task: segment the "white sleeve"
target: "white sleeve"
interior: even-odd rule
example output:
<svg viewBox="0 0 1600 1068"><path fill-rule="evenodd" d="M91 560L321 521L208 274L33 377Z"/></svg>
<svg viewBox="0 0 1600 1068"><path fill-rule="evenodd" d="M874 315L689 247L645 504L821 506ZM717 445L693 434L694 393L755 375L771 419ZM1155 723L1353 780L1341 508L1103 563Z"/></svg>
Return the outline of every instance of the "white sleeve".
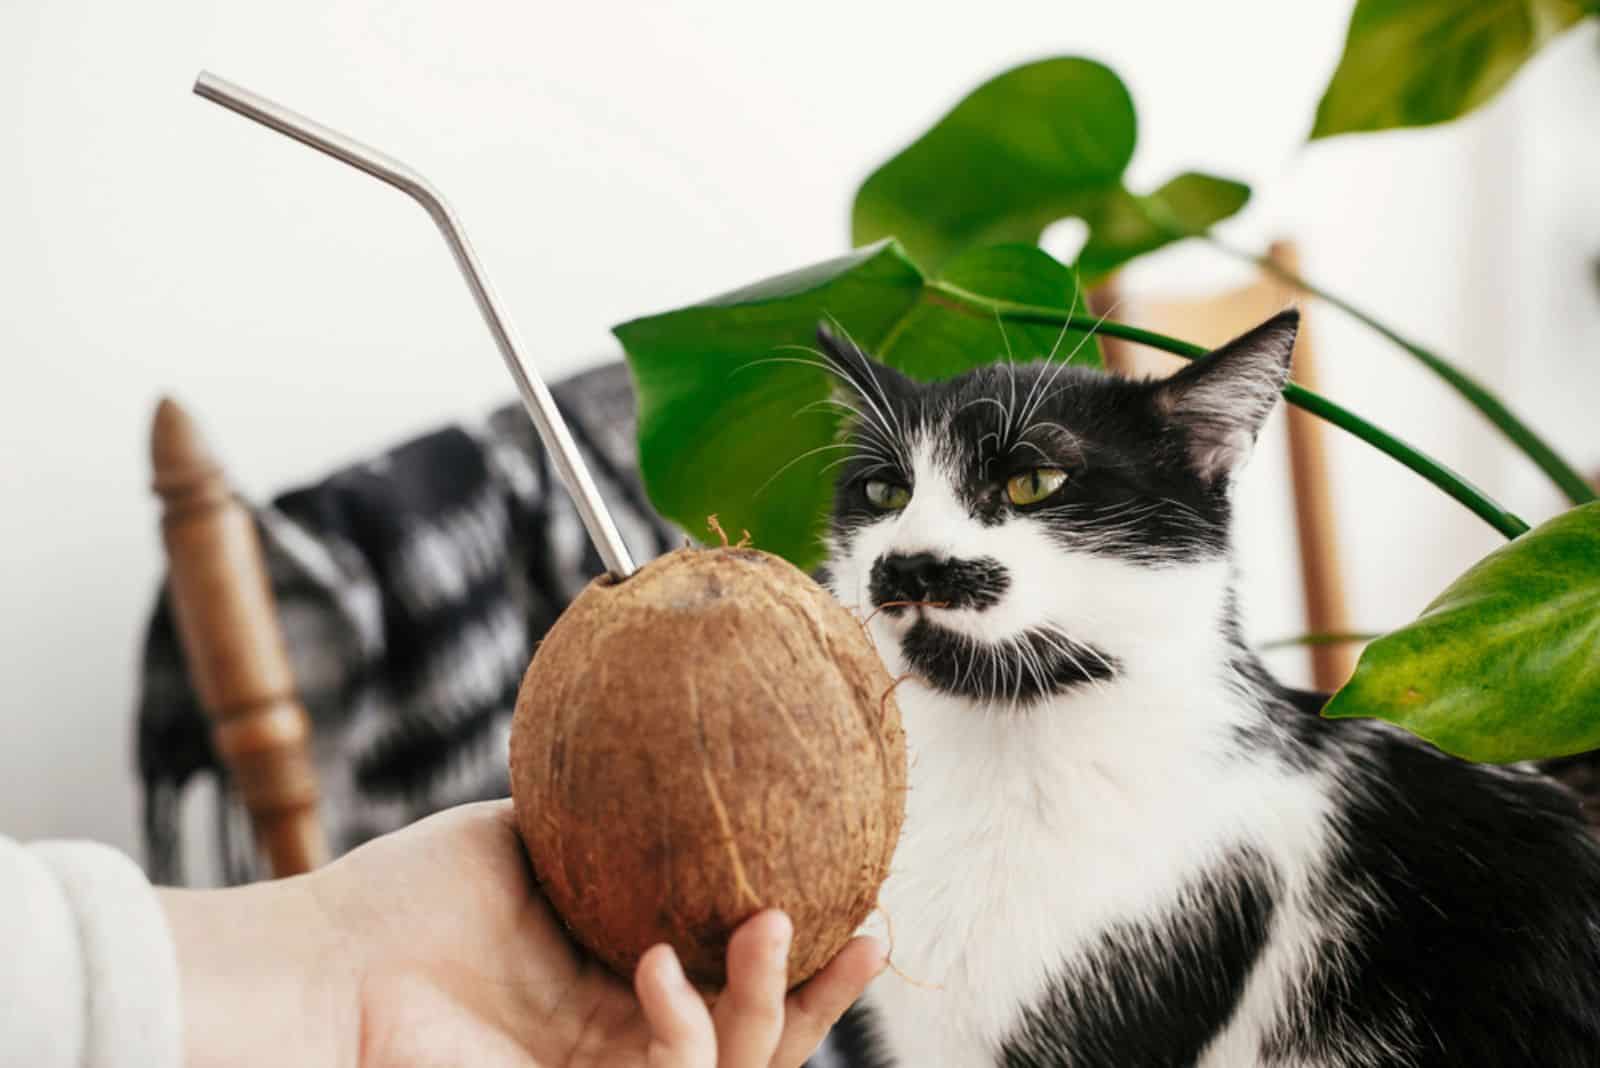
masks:
<svg viewBox="0 0 1600 1068"><path fill-rule="evenodd" d="M84 842L44 842L25 847L0 835L0 1064L57 1068L179 1068L181 1057L178 972L174 947L161 905L139 868L125 856L105 846Z"/></svg>

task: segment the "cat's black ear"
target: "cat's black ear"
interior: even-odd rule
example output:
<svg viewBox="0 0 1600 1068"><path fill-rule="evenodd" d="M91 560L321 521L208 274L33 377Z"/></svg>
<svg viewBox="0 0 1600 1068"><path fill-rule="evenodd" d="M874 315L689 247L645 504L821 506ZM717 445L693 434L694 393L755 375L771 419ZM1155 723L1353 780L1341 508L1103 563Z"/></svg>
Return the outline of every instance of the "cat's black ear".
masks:
<svg viewBox="0 0 1600 1068"><path fill-rule="evenodd" d="M823 357L843 386L857 396L875 403L888 403L890 394L899 392L910 383L903 375L874 360L839 328L825 322L819 322L816 336Z"/></svg>
<svg viewBox="0 0 1600 1068"><path fill-rule="evenodd" d="M1191 465L1203 478L1220 479L1234 471L1248 456L1263 423L1273 409L1288 378L1291 356L1299 325L1299 311L1290 308L1203 357L1157 385L1154 392L1157 408L1164 416L1185 429Z"/></svg>

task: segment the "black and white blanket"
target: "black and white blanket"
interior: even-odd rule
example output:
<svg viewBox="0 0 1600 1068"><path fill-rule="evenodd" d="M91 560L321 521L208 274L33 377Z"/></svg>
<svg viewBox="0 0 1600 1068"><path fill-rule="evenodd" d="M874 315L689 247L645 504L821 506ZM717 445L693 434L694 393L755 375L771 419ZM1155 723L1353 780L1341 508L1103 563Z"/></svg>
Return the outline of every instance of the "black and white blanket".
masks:
<svg viewBox="0 0 1600 1068"><path fill-rule="evenodd" d="M300 693L314 722L314 752L323 795L321 810L335 855L450 804L507 795L506 738L516 691L535 644L572 597L603 567L520 406L500 408L478 429L449 428L429 434L256 509L270 574ZM168 605L162 596L148 628L138 718L138 762L144 790L144 831L149 875L159 883L245 882L260 875L242 808L230 797L216 811L222 871L195 871L183 858L179 797L199 777L212 777L227 792L205 719L188 682ZM682 536L650 509L636 470L632 384L622 364L611 364L560 383L552 390L627 541L637 559L648 559L682 543Z"/></svg>

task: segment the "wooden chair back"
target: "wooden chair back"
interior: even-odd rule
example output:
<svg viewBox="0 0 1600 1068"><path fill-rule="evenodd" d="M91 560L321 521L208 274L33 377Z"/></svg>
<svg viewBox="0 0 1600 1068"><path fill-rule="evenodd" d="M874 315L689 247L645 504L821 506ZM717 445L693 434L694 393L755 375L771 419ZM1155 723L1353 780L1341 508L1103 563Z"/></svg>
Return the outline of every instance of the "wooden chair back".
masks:
<svg viewBox="0 0 1600 1068"><path fill-rule="evenodd" d="M262 550L251 513L231 492L220 466L188 414L171 399L163 399L156 412L151 437L153 488L163 504L161 527L167 557L170 600L190 679L212 726L212 741L251 818L256 841L274 878L301 873L326 862L328 847L317 814L318 792L310 751L311 723L298 699L286 646L280 627Z"/></svg>

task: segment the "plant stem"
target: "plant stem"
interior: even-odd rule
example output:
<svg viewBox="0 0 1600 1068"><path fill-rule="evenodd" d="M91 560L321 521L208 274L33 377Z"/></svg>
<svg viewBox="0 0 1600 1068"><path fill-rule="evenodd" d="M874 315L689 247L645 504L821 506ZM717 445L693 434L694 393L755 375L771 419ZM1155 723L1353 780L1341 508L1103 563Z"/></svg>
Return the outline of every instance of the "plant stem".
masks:
<svg viewBox="0 0 1600 1068"><path fill-rule="evenodd" d="M1528 525L1454 471L1413 447L1322 396L1291 383L1282 390L1285 399L1356 436L1406 466L1461 503L1510 540L1529 530ZM954 303L970 307L986 316L995 315L1012 321L1060 326L1143 344L1191 360L1207 354L1207 348L1128 325L1086 316L1070 315L1063 309L992 299L942 281L929 281L926 286Z"/></svg>
<svg viewBox="0 0 1600 1068"><path fill-rule="evenodd" d="M1215 247L1233 257L1249 261L1293 286L1343 311L1408 353L1448 384L1481 413L1548 476L1575 506L1598 499L1595 491L1584 478L1545 441L1482 385L1448 361L1399 333L1347 301L1325 290L1268 257L1233 248L1208 233L1205 238Z"/></svg>
<svg viewBox="0 0 1600 1068"><path fill-rule="evenodd" d="M1258 643L1255 648L1262 652L1294 647L1339 645L1371 642L1382 636L1376 633L1364 632L1328 632L1326 633L1312 633Z"/></svg>

